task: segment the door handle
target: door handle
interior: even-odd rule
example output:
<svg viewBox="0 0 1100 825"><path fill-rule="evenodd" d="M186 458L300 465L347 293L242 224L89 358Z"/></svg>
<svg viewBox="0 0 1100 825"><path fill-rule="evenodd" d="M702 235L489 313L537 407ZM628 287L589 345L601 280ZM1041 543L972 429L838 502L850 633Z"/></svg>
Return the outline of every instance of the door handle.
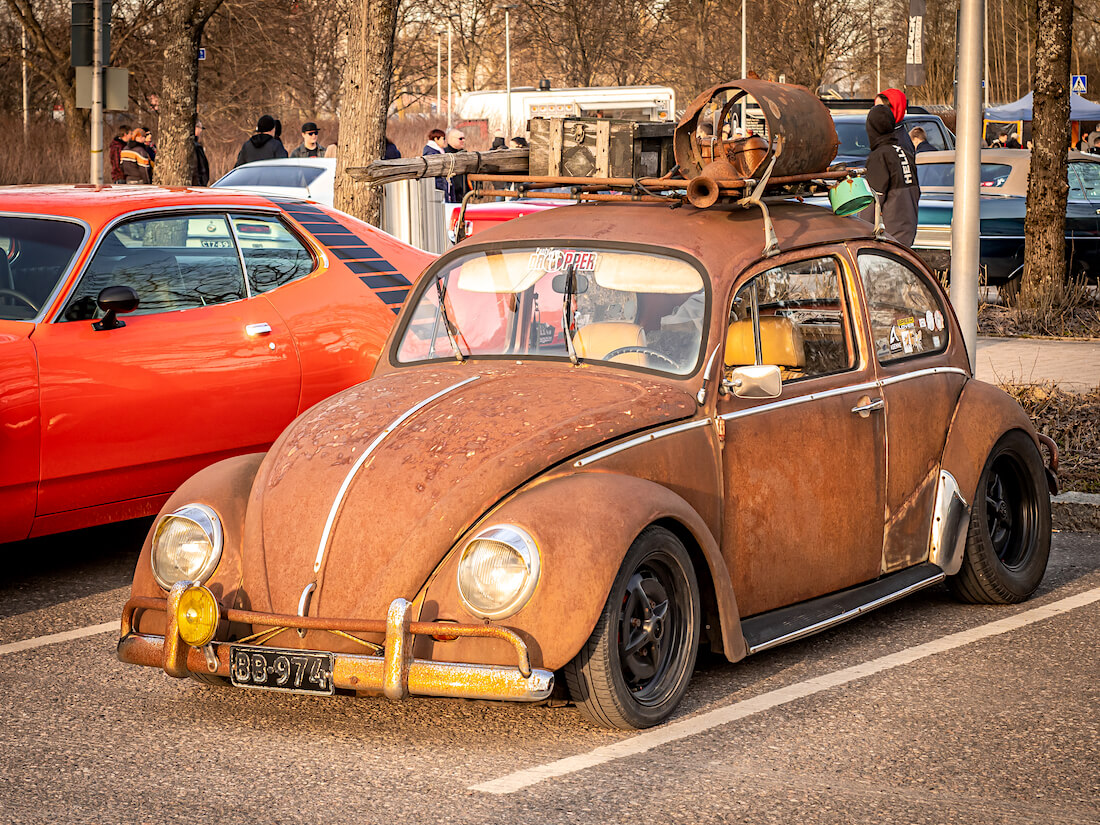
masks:
<svg viewBox="0 0 1100 825"><path fill-rule="evenodd" d="M246 334L250 336L257 336L270 334L272 330L271 326L265 322L249 324L245 327Z"/></svg>
<svg viewBox="0 0 1100 825"><path fill-rule="evenodd" d="M884 401L880 398L872 400L867 395L859 399L857 406L851 409L852 413L857 414L866 419L872 411L878 411L884 409Z"/></svg>

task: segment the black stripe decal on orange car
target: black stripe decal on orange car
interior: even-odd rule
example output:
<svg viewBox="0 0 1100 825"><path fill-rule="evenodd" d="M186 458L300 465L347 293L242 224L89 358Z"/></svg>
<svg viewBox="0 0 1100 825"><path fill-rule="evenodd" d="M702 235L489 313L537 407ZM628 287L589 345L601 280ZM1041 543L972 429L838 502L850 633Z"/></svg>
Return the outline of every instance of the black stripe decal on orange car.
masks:
<svg viewBox="0 0 1100 825"><path fill-rule="evenodd" d="M333 217L317 207L291 199L272 197L271 201L292 217L318 241L360 278L365 285L397 315L411 288L411 281L401 273L365 240Z"/></svg>

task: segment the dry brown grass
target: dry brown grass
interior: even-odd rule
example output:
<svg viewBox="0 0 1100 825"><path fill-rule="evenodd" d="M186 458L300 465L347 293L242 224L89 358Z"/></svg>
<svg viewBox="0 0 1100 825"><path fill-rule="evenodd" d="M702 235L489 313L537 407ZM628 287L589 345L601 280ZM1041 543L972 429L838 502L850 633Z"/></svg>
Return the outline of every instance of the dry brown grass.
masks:
<svg viewBox="0 0 1100 825"><path fill-rule="evenodd" d="M1059 483L1062 491L1076 491L1100 494L1100 386L1086 394L1068 393L1051 384L1000 384L1002 389L1016 399L1029 415L1037 430L1053 439L1058 446L1060 457Z"/></svg>
<svg viewBox="0 0 1100 825"><path fill-rule="evenodd" d="M0 153L0 185L16 184L73 183L87 182L90 178L90 156L87 145L73 149L69 144L68 135L63 123L47 119L34 119L30 124L28 145L24 146L22 138L22 121L20 117L4 116L0 118L0 133L10 136L4 151ZM106 179L110 180L108 171Z"/></svg>
<svg viewBox="0 0 1100 825"><path fill-rule="evenodd" d="M1043 317L1039 314L1021 308L981 303L978 314L978 334L1000 337L1049 337L1072 338L1100 338L1100 306L1095 293L1084 287L1079 286L1074 289L1074 298L1064 306L1053 317Z"/></svg>

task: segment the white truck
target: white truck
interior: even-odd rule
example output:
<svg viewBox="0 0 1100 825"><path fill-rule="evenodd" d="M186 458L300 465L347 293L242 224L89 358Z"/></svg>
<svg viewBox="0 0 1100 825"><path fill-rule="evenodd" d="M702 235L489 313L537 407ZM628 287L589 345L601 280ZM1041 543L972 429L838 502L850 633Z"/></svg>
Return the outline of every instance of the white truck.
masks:
<svg viewBox="0 0 1100 825"><path fill-rule="evenodd" d="M672 88L660 86L587 87L551 89L545 86L541 89L530 87L514 87L511 91L511 136L526 134L528 119L539 117L602 117L642 121L666 122L676 120L675 94ZM503 90L486 90L467 93L461 96L456 107L457 123L464 129L479 129L486 139L507 130L508 93Z"/></svg>

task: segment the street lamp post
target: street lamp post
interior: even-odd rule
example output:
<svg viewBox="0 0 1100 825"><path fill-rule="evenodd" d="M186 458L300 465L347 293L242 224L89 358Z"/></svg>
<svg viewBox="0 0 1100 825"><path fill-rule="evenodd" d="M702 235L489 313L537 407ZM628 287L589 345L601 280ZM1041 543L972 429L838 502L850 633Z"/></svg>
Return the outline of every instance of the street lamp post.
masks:
<svg viewBox="0 0 1100 825"><path fill-rule="evenodd" d="M505 11L505 34L506 56L506 104L505 141L511 140L512 135L511 80L510 45L510 11L519 7L517 4L506 4L498 7Z"/></svg>
<svg viewBox="0 0 1100 825"><path fill-rule="evenodd" d="M447 40L447 70L448 96L447 122L448 129L452 128L453 123L452 112L453 108L452 101L452 33L453 29L452 22L453 18L448 17Z"/></svg>
<svg viewBox="0 0 1100 825"><path fill-rule="evenodd" d="M441 114L441 75L442 53L442 33L437 31L437 61L436 84L436 107L435 112L437 116Z"/></svg>

